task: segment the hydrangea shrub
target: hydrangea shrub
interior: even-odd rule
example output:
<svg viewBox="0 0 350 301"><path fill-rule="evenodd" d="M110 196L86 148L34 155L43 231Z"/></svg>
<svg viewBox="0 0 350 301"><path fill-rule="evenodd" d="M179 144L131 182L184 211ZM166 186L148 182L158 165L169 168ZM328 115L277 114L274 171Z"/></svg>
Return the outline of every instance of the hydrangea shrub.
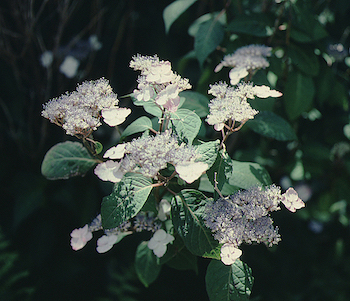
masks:
<svg viewBox="0 0 350 301"><path fill-rule="evenodd" d="M290 188L283 193L280 187L272 184L266 171L258 163L232 161L226 150L225 143L231 134L240 130L248 120L254 119L260 112L252 108L248 100L256 98L279 97L283 94L264 85L255 85L247 79L258 69L268 67L266 57L270 56L271 48L261 45L251 45L238 49L232 56L225 56L215 71L223 67L231 67L230 84L223 82L213 83L208 90L208 94L213 96L208 105L209 113L205 118L198 116L195 111L180 107L185 103L198 101L196 92L187 91L183 98L181 91L192 89L188 79L184 79L173 71L170 62L161 60L156 56L135 55L132 59L129 66L140 73L136 87L131 96L134 104L143 107L158 123L153 123L148 116L139 117L128 126L121 135L126 142L122 142L101 153L101 143L94 140L92 134L103 122L112 127L122 124L131 113L131 108L119 107L119 100L106 79L84 82L74 91L53 99L44 105L42 116L63 128L67 134L81 139L83 143L73 142L60 143L52 148L45 157L42 166L43 174L51 179L66 178L80 173L70 171L69 166L85 171L93 167L96 175L100 180L114 183L113 191L102 200L101 213L92 222L71 232L71 245L73 250L80 250L90 241L94 232L102 232L96 247L98 253L105 253L125 237L135 232L146 231L153 233L148 243L142 242L136 252L136 269L141 281L147 286L156 279L162 265L182 253L168 246L177 243L181 243L191 256L199 256L212 259L215 263L209 265L206 278L208 293L212 300L219 300L212 291L225 289L215 279L231 272L230 282L238 291L238 296L249 296L253 279L250 268L240 260L242 256L241 244L263 243L268 247L278 243L281 239L270 213L281 209L281 203L292 212L305 206L294 189ZM202 141L196 138L204 121L221 134L221 139L210 141ZM127 139L131 134L141 133L138 138ZM247 272L243 276L239 272L242 265ZM243 290L238 283L250 286ZM65 163L63 171L58 168ZM158 273L150 273L149 268ZM65 164L71 160L74 164ZM234 281L235 276L240 282Z"/></svg>

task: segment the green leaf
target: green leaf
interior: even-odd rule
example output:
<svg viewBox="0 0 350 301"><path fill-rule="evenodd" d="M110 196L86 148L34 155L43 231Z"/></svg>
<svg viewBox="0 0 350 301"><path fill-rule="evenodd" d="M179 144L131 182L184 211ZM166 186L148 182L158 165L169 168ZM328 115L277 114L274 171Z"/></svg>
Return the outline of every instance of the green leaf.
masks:
<svg viewBox="0 0 350 301"><path fill-rule="evenodd" d="M247 121L246 125L255 132L267 137L273 138L280 141L288 141L297 139L296 135L290 124L286 120L270 111L262 111L257 114L254 119Z"/></svg>
<svg viewBox="0 0 350 301"><path fill-rule="evenodd" d="M319 73L315 82L316 88L316 99L319 104L322 105L327 101L333 96L332 92L333 92L335 81L335 75L331 68L325 63L327 62L322 62L320 68L321 66L321 69Z"/></svg>
<svg viewBox="0 0 350 301"><path fill-rule="evenodd" d="M74 176L84 175L87 171L93 167L98 161L90 155L88 151L81 143L77 142L66 141L66 142L59 143L52 147L46 154L42 163L41 169L41 173L48 179L52 180L63 179L67 179Z"/></svg>
<svg viewBox="0 0 350 301"><path fill-rule="evenodd" d="M200 117L206 117L209 113L208 105L209 101L207 97L200 93L192 91L183 91L179 93L179 94L181 98L184 97L186 101L182 104L181 108L183 109L187 109L193 111Z"/></svg>
<svg viewBox="0 0 350 301"><path fill-rule="evenodd" d="M141 117L137 119L128 126L123 132L120 138L121 140L128 136L129 136L136 133L143 132L152 128L152 122L148 117L144 116Z"/></svg>
<svg viewBox="0 0 350 301"><path fill-rule="evenodd" d="M312 49L307 49L299 47L293 44L290 44L288 48L288 54L291 60L293 65L294 65L301 71L305 74L307 75L314 76L318 75L319 71L319 64L318 57L314 52Z"/></svg>
<svg viewBox="0 0 350 301"><path fill-rule="evenodd" d="M206 172L208 176L209 180L213 187L215 187L215 179L216 181L217 187L220 192L226 182L226 175L231 175L232 173L232 168L231 159L225 150L220 150L212 167Z"/></svg>
<svg viewBox="0 0 350 301"><path fill-rule="evenodd" d="M239 15L234 18L234 20L229 23L226 30L236 33L240 33L247 34L252 36L261 37L265 37L273 35L273 24L270 24L272 19L267 17L263 14L253 14L249 15Z"/></svg>
<svg viewBox="0 0 350 301"><path fill-rule="evenodd" d="M177 0L170 4L164 9L163 14L163 18L165 25L165 29L167 35L168 33L170 28L173 23L177 20L180 15L188 9L191 5L197 1L198 0Z"/></svg>
<svg viewBox="0 0 350 301"><path fill-rule="evenodd" d="M248 300L251 293L254 280L251 270L248 265L237 259L231 266L226 266L220 261L216 260L212 260L208 266L205 280L206 282L206 287L207 291L210 301L222 301L226 300L229 301L239 301Z"/></svg>
<svg viewBox="0 0 350 301"><path fill-rule="evenodd" d="M154 255L152 250L147 247L148 242L144 241L141 242L136 251L135 260L135 269L138 277L141 282L147 287L156 280L159 274L162 266L157 264L157 257Z"/></svg>
<svg viewBox="0 0 350 301"><path fill-rule="evenodd" d="M139 101L135 98L133 98L133 101L134 105L139 106L143 106L143 107L145 111L153 116L160 117L162 117L162 111L159 107L153 100L145 101Z"/></svg>
<svg viewBox="0 0 350 301"><path fill-rule="evenodd" d="M132 173L127 173L120 182L116 184L113 192L108 196L103 198L103 201L101 207L102 224L104 229L109 229L117 227L124 222L134 217L141 209L145 203L153 187L152 184L152 180L141 175Z"/></svg>
<svg viewBox="0 0 350 301"><path fill-rule="evenodd" d="M302 43L308 43L316 41L324 38L328 36L328 33L320 23L315 17L315 15L310 12L310 7L307 1L298 1L293 3L292 7L293 9L293 16L291 19L292 21L290 33L291 38L296 41Z"/></svg>
<svg viewBox="0 0 350 301"><path fill-rule="evenodd" d="M298 118L302 112L306 111L310 109L312 105L315 92L314 84L312 78L301 73L297 71L293 71L288 74L288 77L284 92L284 101L285 109L289 119L294 120Z"/></svg>
<svg viewBox="0 0 350 301"><path fill-rule="evenodd" d="M222 41L224 37L224 28L221 24L217 19L210 19L200 25L198 30L195 36L194 47L195 53L201 67L204 62L209 55L209 54L213 52L216 48Z"/></svg>
<svg viewBox="0 0 350 301"><path fill-rule="evenodd" d="M172 220L176 230L182 238L188 250L193 254L198 256L202 256L205 254L209 254L217 247L218 243L213 237L210 229L208 229L205 225L202 217L204 213L204 208L207 202L207 197L197 190L186 189L181 191L178 195L173 198L172 203Z"/></svg>
<svg viewBox="0 0 350 301"><path fill-rule="evenodd" d="M172 244L167 244L167 250L164 256L160 258L160 265L165 263L169 266L175 269L180 270L193 270L197 273L198 272L197 261L197 256L193 255L185 246L183 240L177 236Z"/></svg>
<svg viewBox="0 0 350 301"><path fill-rule="evenodd" d="M214 140L216 141L203 142L203 143L199 145L195 145L197 153L201 154L201 158L198 160L207 164L209 169L212 166L216 160L217 155L220 142L219 140Z"/></svg>
<svg viewBox="0 0 350 301"><path fill-rule="evenodd" d="M197 114L187 109L179 109L175 112L171 114L171 121L177 133L181 139L186 140L188 144L192 144L192 143L194 139L197 135L200 129L201 124L201 120Z"/></svg>
<svg viewBox="0 0 350 301"><path fill-rule="evenodd" d="M233 186L237 187L241 189L247 189L253 186L259 185L259 186L263 185L264 186L272 184L271 178L268 173L264 167L257 163L247 162L243 162L232 160L231 161L232 170L231 174L227 173L226 176L228 183Z"/></svg>
<svg viewBox="0 0 350 301"><path fill-rule="evenodd" d="M271 184L271 180L269 175L265 168L257 163L235 161L230 158L226 151L220 149L216 160L212 167L207 171L208 178L214 188L215 186L215 172L216 174L217 187L221 192L222 194L226 194L223 190L225 185L225 191L232 193L235 190L242 189L246 189L252 186L261 185L265 186Z"/></svg>

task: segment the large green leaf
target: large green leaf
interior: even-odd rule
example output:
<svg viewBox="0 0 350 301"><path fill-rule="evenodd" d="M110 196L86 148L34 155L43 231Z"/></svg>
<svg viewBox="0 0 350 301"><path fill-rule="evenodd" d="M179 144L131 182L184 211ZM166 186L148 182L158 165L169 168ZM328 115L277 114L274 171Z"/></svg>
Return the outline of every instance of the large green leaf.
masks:
<svg viewBox="0 0 350 301"><path fill-rule="evenodd" d="M273 25L270 20L273 20L263 14L256 14L246 15L238 15L227 25L227 30L236 33L241 33L250 35L258 37L266 37L272 35L273 31Z"/></svg>
<svg viewBox="0 0 350 301"><path fill-rule="evenodd" d="M149 242L143 241L139 245L136 251L135 260L135 269L138 277L141 282L147 287L156 280L159 274L161 269L161 265L157 264L157 257L154 255L152 250L148 248L147 243Z"/></svg>
<svg viewBox="0 0 350 301"><path fill-rule="evenodd" d="M143 132L152 128L152 122L148 117L144 116L141 117L137 119L128 126L123 132L120 138L120 139L124 139L126 137L135 133Z"/></svg>
<svg viewBox="0 0 350 301"><path fill-rule="evenodd" d="M164 9L163 14L163 18L165 25L165 29L166 33L168 33L171 26L178 18L181 14L187 10L191 5L197 1L198 0L176 0L170 4Z"/></svg>
<svg viewBox="0 0 350 301"><path fill-rule="evenodd" d="M179 94L181 98L185 98L185 100L181 107L183 109L187 109L193 111L200 117L206 117L209 113L208 105L209 101L207 97L204 95L198 92L192 91L183 91Z"/></svg>
<svg viewBox="0 0 350 301"><path fill-rule="evenodd" d="M296 140L297 138L295 133L290 124L286 120L270 111L262 111L257 114L254 119L247 121L246 125L254 131L258 133L267 137L273 138L277 140L284 141Z"/></svg>
<svg viewBox="0 0 350 301"><path fill-rule="evenodd" d="M217 155L220 142L219 140L217 140L213 141L205 142L196 146L196 149L197 153L201 154L201 158L199 160L204 163L208 164L208 168L209 168L213 165L216 160Z"/></svg>
<svg viewBox="0 0 350 301"><path fill-rule="evenodd" d="M141 209L145 203L153 187L152 184L152 180L141 175L132 173L127 173L115 187L113 192L108 196L103 198L103 201L101 207L102 224L104 229L109 229L117 227L124 222L135 216Z"/></svg>
<svg viewBox="0 0 350 301"><path fill-rule="evenodd" d="M225 150L220 150L213 165L211 167L207 172L208 178L213 187L217 186L218 190L221 191L224 185L227 181L226 180L227 176L225 175L231 175L232 173L232 168L231 159Z"/></svg>
<svg viewBox="0 0 350 301"><path fill-rule="evenodd" d="M143 107L145 111L153 116L160 117L162 117L162 111L159 107L154 101L155 100L144 101L142 100L140 101L133 97L132 97L134 105L139 106L143 106Z"/></svg>
<svg viewBox="0 0 350 301"><path fill-rule="evenodd" d="M90 155L88 151L81 143L77 142L66 141L66 142L59 143L52 147L46 154L42 163L41 170L42 174L48 179L52 180L63 179L67 179L74 176L84 175L87 171L93 167L98 161Z"/></svg>
<svg viewBox="0 0 350 301"><path fill-rule="evenodd" d="M201 24L195 36L194 47L195 53L198 60L201 66L202 66L204 62L209 55L209 54L213 52L216 48L222 41L224 37L224 28L221 24L218 19L214 18L216 19L211 19Z"/></svg>
<svg viewBox="0 0 350 301"><path fill-rule="evenodd" d="M179 136L181 139L186 140L188 144L192 144L192 143L194 139L197 135L200 129L201 124L201 120L197 114L187 109L179 109L175 112L171 114L171 121L174 127L176 132Z"/></svg>
<svg viewBox="0 0 350 301"><path fill-rule="evenodd" d="M197 261L197 256L193 255L185 246L183 241L180 237L176 236L173 243L167 245L167 250L164 256L160 258L160 265L165 263L169 266L175 269L182 270L193 270L197 273L198 272Z"/></svg>
<svg viewBox="0 0 350 301"><path fill-rule="evenodd" d="M264 167L257 163L247 162L243 162L232 160L229 156L226 151L220 149L216 160L212 167L207 171L208 178L214 188L215 186L215 176L216 178L216 184L218 189L224 194L223 190L224 184L226 187L225 191L230 192L240 189L246 189L252 186L260 185L271 185L271 179L268 173Z"/></svg>
<svg viewBox="0 0 350 301"><path fill-rule="evenodd" d="M231 161L232 170L231 174L227 173L226 175L228 183L232 186L237 187L241 189L247 189L253 186L259 186L264 185L262 186L270 185L272 182L270 177L268 173L264 167L257 163L247 162L243 162L232 160Z"/></svg>
<svg viewBox="0 0 350 301"><path fill-rule="evenodd" d="M205 280L206 282L206 288L210 301L239 301L248 300L251 293L254 280L251 270L248 265L237 259L231 266L226 266L220 261L216 260L212 260L208 266Z"/></svg>
<svg viewBox="0 0 350 301"><path fill-rule="evenodd" d="M173 198L172 203L172 220L176 230L182 238L188 250L195 255L200 256L207 254L211 254L213 250L217 247L218 243L213 237L210 229L206 227L203 221L204 208L207 202L207 197L197 190L186 189L181 191L178 195ZM219 255L217 254L213 254L213 258Z"/></svg>
<svg viewBox="0 0 350 301"><path fill-rule="evenodd" d="M315 15L311 13L310 4L308 1L294 1L291 6L293 16L291 19L292 23L290 33L291 38L298 42L303 43L308 43L316 41L324 38L329 35L325 29L315 17Z"/></svg>
<svg viewBox="0 0 350 301"><path fill-rule="evenodd" d="M294 65L301 71L305 74L307 75L314 76L318 75L319 71L319 65L318 56L314 53L313 49L303 48L297 46L293 44L290 44L288 48L288 54L291 60L293 65Z"/></svg>
<svg viewBox="0 0 350 301"><path fill-rule="evenodd" d="M296 71L288 73L288 77L284 92L284 103L287 115L292 120L298 118L302 112L309 110L311 108L315 92L314 84L312 78L303 74L303 73Z"/></svg>

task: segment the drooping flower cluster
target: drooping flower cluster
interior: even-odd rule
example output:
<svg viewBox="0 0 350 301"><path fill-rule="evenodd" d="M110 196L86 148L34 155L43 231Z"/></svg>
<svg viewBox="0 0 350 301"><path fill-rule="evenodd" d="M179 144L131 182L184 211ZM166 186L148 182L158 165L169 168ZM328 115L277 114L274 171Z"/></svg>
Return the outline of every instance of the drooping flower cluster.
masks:
<svg viewBox="0 0 350 301"><path fill-rule="evenodd" d="M254 242L259 243L263 243L269 246L276 244L281 240L278 228L273 226L273 221L270 216L270 212L280 210L279 204L282 202L289 211L293 212L305 206L304 202L299 198L297 193L293 188L289 188L284 194L281 194L281 188L275 185L272 185L264 188L260 187L253 187L244 191L239 191L228 197L219 199L206 205L204 218L206 226L212 230L215 239L226 246L232 246L222 254L226 256L227 262L231 261L227 258L234 258L235 256L227 254L228 250L232 253L238 254L236 249L243 243L251 244Z"/></svg>
<svg viewBox="0 0 350 301"><path fill-rule="evenodd" d="M218 64L214 71L218 72L224 67L232 67L229 74L232 86L236 84L243 78L250 74L252 75L256 70L268 67L269 63L266 58L267 57L271 56L271 52L272 48L264 45L254 45L254 44L239 48L232 54L227 55L223 58L222 62Z"/></svg>
<svg viewBox="0 0 350 301"><path fill-rule="evenodd" d="M123 158L119 162L110 160L100 164L95 168L95 174L99 176L102 180L115 182L119 182L126 172L133 172L140 173L147 177L155 178L160 170L165 169L168 163L173 165L181 178L190 183L199 178L208 167L206 163L196 162L200 157L195 148L184 143L179 143L176 137L172 135L170 130L154 136L143 136L130 142L112 148L106 152L104 156L113 159Z"/></svg>
<svg viewBox="0 0 350 301"><path fill-rule="evenodd" d="M226 83L220 82L210 86L208 93L216 97L209 102L209 114L206 120L210 125L214 125L215 130L220 131L224 126L225 122L232 120L233 124L237 121L238 122L243 123L250 119L253 119L256 114L258 114L258 111L252 108L247 100L248 99L254 99L256 95L258 98L277 97L283 95L278 91L272 90L267 86L254 86L250 83L239 83L236 87L230 86Z"/></svg>
<svg viewBox="0 0 350 301"><path fill-rule="evenodd" d="M126 117L131 113L131 109L118 107L119 100L113 91L107 79L103 78L93 81L86 81L77 86L76 90L71 93L67 93L52 99L43 106L42 116L48 119L52 122L64 128L67 134L72 136L77 135L85 137L89 135L94 130L101 125L100 119L103 118L105 123L111 126L115 126L124 122Z"/></svg>
<svg viewBox="0 0 350 301"><path fill-rule="evenodd" d="M108 229L104 230L105 235L104 235L97 240L97 252L102 253L106 252L112 248L114 244L118 243L122 238L135 232L147 231L156 232L161 228L161 224L156 217L154 217L152 212L144 212L140 211L134 218L123 223L119 226L113 229ZM73 250L79 250L83 248L89 240L91 240L93 236L92 233L96 231L102 230L102 224L101 215L98 215L91 223L90 225L86 224L84 227L77 229L73 230L71 234L71 245Z"/></svg>
<svg viewBox="0 0 350 301"><path fill-rule="evenodd" d="M140 70L141 74L138 79L138 87L132 92L135 98L140 101L147 101L152 100L159 106L171 112L175 112L180 102L179 92L192 88L188 80L182 78L171 70L171 63L168 61L162 61L156 56L144 56L138 55L133 57L132 61L131 61L129 66L135 70Z"/></svg>

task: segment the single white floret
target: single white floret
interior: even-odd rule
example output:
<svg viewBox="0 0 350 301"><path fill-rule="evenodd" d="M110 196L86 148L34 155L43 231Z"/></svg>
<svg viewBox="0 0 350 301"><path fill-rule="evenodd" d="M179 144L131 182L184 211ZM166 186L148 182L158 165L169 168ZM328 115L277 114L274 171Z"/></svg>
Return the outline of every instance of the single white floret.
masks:
<svg viewBox="0 0 350 301"><path fill-rule="evenodd" d="M106 151L103 157L103 158L116 159L120 159L124 157L125 151L125 144L120 144L114 147L111 147L110 149Z"/></svg>
<svg viewBox="0 0 350 301"><path fill-rule="evenodd" d="M296 210L305 207L305 203L299 198L298 194L293 188L289 188L282 196L283 198L281 202L283 203L288 210L292 212L296 212Z"/></svg>
<svg viewBox="0 0 350 301"><path fill-rule="evenodd" d="M221 250L221 261L226 265L231 265L242 255L242 251L234 246L235 245L228 243L226 243L222 245Z"/></svg>
<svg viewBox="0 0 350 301"><path fill-rule="evenodd" d="M169 202L165 199L162 199L159 204L158 211L158 218L162 221L163 221L167 220L170 215L171 210L171 206Z"/></svg>
<svg viewBox="0 0 350 301"><path fill-rule="evenodd" d="M181 179L182 179L188 183L192 183L196 180L208 169L208 165L206 163L202 162L184 162L183 164L179 164L175 166L176 171L179 175Z"/></svg>
<svg viewBox="0 0 350 301"><path fill-rule="evenodd" d="M117 243L119 238L118 235L104 235L98 239L97 242L97 247L96 249L98 253L104 253L108 251L112 248L115 243Z"/></svg>
<svg viewBox="0 0 350 301"><path fill-rule="evenodd" d="M78 229L74 229L71 233L71 245L72 249L76 251L81 249L85 246L88 241L92 239L92 234L89 230L89 227L87 223L84 227Z"/></svg>
<svg viewBox="0 0 350 301"><path fill-rule="evenodd" d="M111 108L107 109L104 109L100 112L102 112L102 116L104 120L104 122L108 124L110 126L115 126L119 125L124 122L127 116L131 113L131 109L127 108Z"/></svg>
<svg viewBox="0 0 350 301"><path fill-rule="evenodd" d="M236 67L230 70L229 74L230 80L231 85L235 85L239 83L240 80L250 74L245 66L239 66L241 67Z"/></svg>
<svg viewBox="0 0 350 301"><path fill-rule="evenodd" d="M153 236L148 243L148 248L152 250L155 255L159 258L161 258L166 252L167 248L167 244L172 242L175 238L162 229L160 229L155 232Z"/></svg>
<svg viewBox="0 0 350 301"><path fill-rule="evenodd" d="M112 160L110 160L99 164L95 167L94 172L101 180L105 181L109 181L115 183L119 182L122 178L124 176L124 172L120 171L119 167L120 169L121 162L117 162Z"/></svg>

